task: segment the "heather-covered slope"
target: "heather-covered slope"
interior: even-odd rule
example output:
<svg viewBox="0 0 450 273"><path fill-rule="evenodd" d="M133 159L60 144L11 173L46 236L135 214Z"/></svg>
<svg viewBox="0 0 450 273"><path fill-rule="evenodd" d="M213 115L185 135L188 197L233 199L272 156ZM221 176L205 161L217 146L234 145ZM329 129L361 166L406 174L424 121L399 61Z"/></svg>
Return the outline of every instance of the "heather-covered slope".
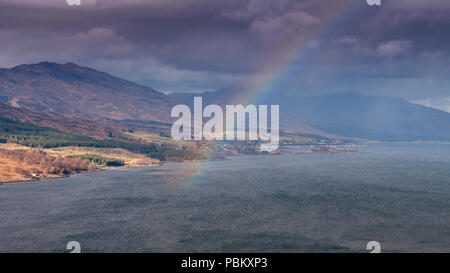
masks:
<svg viewBox="0 0 450 273"><path fill-rule="evenodd" d="M0 102L0 118L4 118L12 120L17 120L24 123L28 123L43 127L52 128L63 132L75 134L92 137L99 139L104 139L109 137L133 141L134 140L130 135L123 132L122 128L112 126L100 123L68 116L65 116L51 112L37 111L21 107L21 108L13 107Z"/></svg>
<svg viewBox="0 0 450 273"><path fill-rule="evenodd" d="M148 87L139 85L87 67L82 67L72 63L62 64L43 62L38 64L22 65L9 69L0 69L0 102L6 103L16 107L25 107L40 111L48 111L90 120L103 120L107 119L120 120L126 119L133 120L145 120L168 121L170 117L171 103L167 96Z"/></svg>

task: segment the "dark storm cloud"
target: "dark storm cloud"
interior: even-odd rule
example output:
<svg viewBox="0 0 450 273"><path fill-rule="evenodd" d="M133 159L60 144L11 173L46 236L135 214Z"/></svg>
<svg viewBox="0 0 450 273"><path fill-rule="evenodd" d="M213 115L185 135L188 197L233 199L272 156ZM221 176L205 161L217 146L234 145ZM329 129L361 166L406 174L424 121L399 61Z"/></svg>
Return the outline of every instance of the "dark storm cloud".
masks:
<svg viewBox="0 0 450 273"><path fill-rule="evenodd" d="M22 63L44 61L73 62L90 66L167 91L211 90L227 86L244 86L250 81L257 82L277 72L287 60L288 52L311 49L313 53L307 65L312 67L292 84L296 92L327 92L348 91L395 95L418 101L427 99L431 102L440 97L450 97L448 87L450 44L450 0L384 0L381 7L369 7L364 0L306 0L302 1L288 0L271 1L257 0L149 0L111 1L105 0L81 0L83 6L69 7L64 0L0 0L0 66L9 67Z"/></svg>

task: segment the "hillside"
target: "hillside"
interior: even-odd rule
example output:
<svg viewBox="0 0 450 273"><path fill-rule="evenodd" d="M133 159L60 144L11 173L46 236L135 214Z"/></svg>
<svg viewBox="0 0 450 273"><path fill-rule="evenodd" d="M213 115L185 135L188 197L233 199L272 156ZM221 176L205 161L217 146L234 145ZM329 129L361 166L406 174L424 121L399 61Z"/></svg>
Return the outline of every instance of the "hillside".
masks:
<svg viewBox="0 0 450 273"><path fill-rule="evenodd" d="M0 69L0 101L15 107L25 107L39 111L47 111L88 120L144 120L169 121L170 115L171 103L167 96L149 87L139 85L87 67L82 67L72 63L62 64L43 62L38 64L20 65L10 69Z"/></svg>
<svg viewBox="0 0 450 273"><path fill-rule="evenodd" d="M52 128L63 132L75 134L92 137L97 139L114 138L132 141L134 139L128 134L124 133L124 129L101 123L62 115L45 111L37 111L21 107L19 108L10 106L0 102L0 117L12 120L17 120L24 123L28 123L42 127Z"/></svg>
<svg viewBox="0 0 450 273"><path fill-rule="evenodd" d="M37 180L43 178L48 178L64 176L75 173L93 170L97 167L89 162L90 161L77 158L64 158L46 155L47 154L37 151L24 152L22 151L13 151L0 148L0 183L15 181L24 181Z"/></svg>
<svg viewBox="0 0 450 273"><path fill-rule="evenodd" d="M132 142L114 139L97 139L85 136L63 132L50 128L42 127L27 123L23 123L15 120L0 118L0 143L14 143L30 147L51 148L74 146L75 147L108 148L120 148L125 149L131 152L143 154L149 157L164 161L174 159L181 161L201 158L203 155L182 145L177 145L169 143L151 143L146 141Z"/></svg>
<svg viewBox="0 0 450 273"><path fill-rule="evenodd" d="M202 95L204 104L237 104L241 103L280 104L280 127L287 130L330 137L354 137L364 139L388 141L441 140L450 141L450 113L411 103L404 99L343 93L310 97L305 97L298 93L286 94L282 92L272 93L256 102L238 101L242 90L236 89L222 89L215 92L207 92L202 94L176 93L168 96L149 87L142 86L86 67L82 67L72 63L62 64L44 62L38 64L22 65L9 69L0 69L0 104L0 117L17 120L43 127L48 127L63 132L103 139L112 137L131 142L132 134L126 133L127 129L161 133L167 135L170 131L170 112L173 105L179 103L192 104L194 96Z"/></svg>

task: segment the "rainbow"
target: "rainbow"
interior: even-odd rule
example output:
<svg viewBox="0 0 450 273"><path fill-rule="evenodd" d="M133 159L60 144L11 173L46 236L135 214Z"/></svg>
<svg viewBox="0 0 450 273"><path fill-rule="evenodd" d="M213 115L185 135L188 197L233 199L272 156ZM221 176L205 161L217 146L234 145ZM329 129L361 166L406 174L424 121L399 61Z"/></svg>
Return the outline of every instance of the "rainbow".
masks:
<svg viewBox="0 0 450 273"><path fill-rule="evenodd" d="M336 39L344 35L344 33L355 21L360 22L368 12L373 12L373 7L368 6L365 0L347 0L345 5L341 5L335 1L330 5L330 9L335 11L327 17L325 22L322 22L322 27L315 33L306 39L283 50L275 51L269 62L261 68L259 75L266 75L259 79L251 80L249 85L242 89L239 94L231 98L231 103L247 105L251 103L256 104L266 101L270 101L271 96L280 92L280 90L287 90L295 88L302 76L314 69L315 62L320 59L322 55L326 54L335 43ZM212 153L206 155L206 161L194 165L197 171L192 173L188 182L193 183L198 174L209 168L214 161L210 161Z"/></svg>
<svg viewBox="0 0 450 273"><path fill-rule="evenodd" d="M275 95L283 90L290 90L294 89L304 74L315 69L315 62L328 52L331 47L335 45L336 39L344 35L344 32L356 22L361 22L367 13L373 13L375 7L368 6L365 0L349 0L343 5L335 2L329 6L334 12L327 17L318 31L302 41L296 44L294 43L286 49L278 52L270 60L261 70L259 74L263 76L259 79L251 80L251 84L243 89L239 94L232 98L233 103L250 104L257 104L265 100L270 102L270 96Z"/></svg>

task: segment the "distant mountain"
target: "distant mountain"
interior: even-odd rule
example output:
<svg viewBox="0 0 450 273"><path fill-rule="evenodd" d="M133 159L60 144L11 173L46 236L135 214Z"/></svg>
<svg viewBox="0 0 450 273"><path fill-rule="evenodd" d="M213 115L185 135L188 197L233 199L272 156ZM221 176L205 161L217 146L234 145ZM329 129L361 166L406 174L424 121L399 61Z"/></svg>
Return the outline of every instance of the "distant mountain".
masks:
<svg viewBox="0 0 450 273"><path fill-rule="evenodd" d="M450 113L421 105L414 104L402 99L389 97L375 96L368 96L351 93L341 93L337 94L308 97L280 94L268 98L264 101L258 101L259 104L280 104L280 128L325 135L351 137L374 140L389 141L411 141L420 140L429 141L433 140L450 141ZM200 94L175 93L168 95L173 99L186 104L192 104L193 96L202 96L204 104L249 103L247 102L236 102L233 98L237 97L238 91L224 89L217 92L208 92Z"/></svg>
<svg viewBox="0 0 450 273"><path fill-rule="evenodd" d="M170 116L171 102L167 96L149 87L139 85L87 67L82 67L72 63L62 64L43 62L38 64L20 65L10 69L0 69L0 101L15 107L25 107L40 111L47 111L90 120L140 120L169 121Z"/></svg>
<svg viewBox="0 0 450 273"><path fill-rule="evenodd" d="M20 121L20 122L32 124L37 126L55 129L59 131L91 137L98 139L113 138L132 141L135 139L122 131L122 128L112 126L87 120L65 116L50 112L37 111L25 108L17 108L1 103L0 104L0 118Z"/></svg>
<svg viewBox="0 0 450 273"><path fill-rule="evenodd" d="M237 89L223 88L214 92L192 93L172 93L167 95L173 100L180 104L184 104L193 107L193 98L196 96L201 96L202 98L203 105L216 104L223 107L227 104L244 104L246 105L250 102L242 101L240 99L242 90ZM292 118L292 115L287 115L288 113L284 111L285 109L284 105L280 108L282 119L280 116L280 128L285 129L292 130L304 133L332 137L336 137L336 135L330 134L313 127L308 124L303 120L297 117ZM268 101L251 102L251 103L266 104L282 104L278 99L271 99Z"/></svg>
<svg viewBox="0 0 450 273"><path fill-rule="evenodd" d="M402 99L389 97L371 96L345 93L331 95L306 98L293 105L292 103L287 105L287 111L298 116L307 121L310 125L323 131L348 137L354 137L386 141L412 141L419 140L430 141L435 140L446 141L450 141L450 113L421 105L411 103Z"/></svg>

